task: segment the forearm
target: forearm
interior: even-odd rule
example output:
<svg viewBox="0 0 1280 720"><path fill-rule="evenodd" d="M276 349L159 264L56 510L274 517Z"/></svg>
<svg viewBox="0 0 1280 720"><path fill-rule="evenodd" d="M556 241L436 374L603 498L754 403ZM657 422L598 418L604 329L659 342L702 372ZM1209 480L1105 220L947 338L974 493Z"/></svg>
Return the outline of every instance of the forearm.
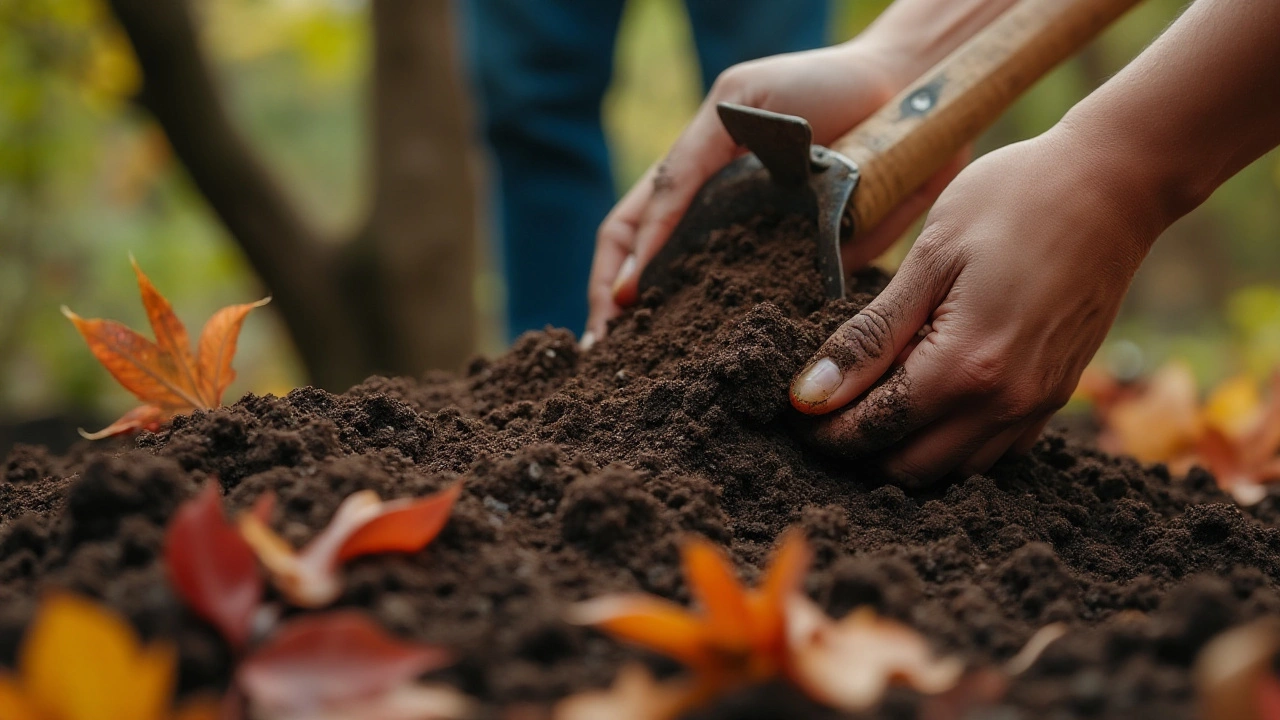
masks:
<svg viewBox="0 0 1280 720"><path fill-rule="evenodd" d="M1156 234L1205 200L1220 184L1280 142L1280 30L1280 3L1270 0L1197 0L1170 28L1127 67L1071 111L1061 124L1061 131L1098 174L1106 176L1117 192L1128 194L1129 211Z"/></svg>
<svg viewBox="0 0 1280 720"><path fill-rule="evenodd" d="M896 0L862 33L849 43L878 56L876 60L892 70L899 85L904 86L914 80L990 23L1016 2L1016 0Z"/></svg>

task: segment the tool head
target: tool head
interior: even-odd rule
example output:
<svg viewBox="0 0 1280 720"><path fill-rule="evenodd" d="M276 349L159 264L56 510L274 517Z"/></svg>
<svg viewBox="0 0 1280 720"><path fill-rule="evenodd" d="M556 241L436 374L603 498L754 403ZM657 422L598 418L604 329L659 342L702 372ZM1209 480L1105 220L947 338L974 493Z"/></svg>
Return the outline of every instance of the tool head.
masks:
<svg viewBox="0 0 1280 720"><path fill-rule="evenodd" d="M858 182L858 169L851 161L834 151L812 144L812 129L803 118L722 102L717 107L722 122L735 141L752 152L732 162L701 187L668 241L641 273L640 290L655 286L670 292L681 283L669 270L680 257L703 249L712 231L748 221L761 214L777 215L800 214L814 219L818 269L828 298L844 298L845 289L840 247L846 206Z"/></svg>

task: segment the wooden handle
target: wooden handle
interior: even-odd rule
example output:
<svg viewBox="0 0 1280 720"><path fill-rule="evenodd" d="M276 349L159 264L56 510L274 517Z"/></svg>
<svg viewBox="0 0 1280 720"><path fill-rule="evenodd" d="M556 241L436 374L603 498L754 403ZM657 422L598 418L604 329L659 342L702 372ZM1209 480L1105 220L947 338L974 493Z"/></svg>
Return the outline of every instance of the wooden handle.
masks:
<svg viewBox="0 0 1280 720"><path fill-rule="evenodd" d="M850 203L856 235L875 227L887 213L918 188L1001 115L1013 101L1053 67L1072 54L1140 0L1022 0L961 46L864 122L830 146L858 164L861 178Z"/></svg>

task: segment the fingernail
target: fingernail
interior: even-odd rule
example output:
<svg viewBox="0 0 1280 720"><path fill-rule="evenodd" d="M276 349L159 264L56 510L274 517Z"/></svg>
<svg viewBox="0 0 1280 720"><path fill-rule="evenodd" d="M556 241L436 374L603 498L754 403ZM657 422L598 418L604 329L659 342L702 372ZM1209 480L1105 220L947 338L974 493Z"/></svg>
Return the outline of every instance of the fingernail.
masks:
<svg viewBox="0 0 1280 720"><path fill-rule="evenodd" d="M808 366L792 383L791 393L795 399L806 404L815 405L827 400L840 386L842 382L842 374L836 363L828 357L824 357Z"/></svg>
<svg viewBox="0 0 1280 720"><path fill-rule="evenodd" d="M612 287L612 294L616 297L622 287L629 283L635 272L636 262L636 258L634 254L630 254L626 258L620 268Z"/></svg>
<svg viewBox="0 0 1280 720"><path fill-rule="evenodd" d="M579 342L579 348L583 351L589 351L594 345L597 339L593 331L585 331L582 335Z"/></svg>

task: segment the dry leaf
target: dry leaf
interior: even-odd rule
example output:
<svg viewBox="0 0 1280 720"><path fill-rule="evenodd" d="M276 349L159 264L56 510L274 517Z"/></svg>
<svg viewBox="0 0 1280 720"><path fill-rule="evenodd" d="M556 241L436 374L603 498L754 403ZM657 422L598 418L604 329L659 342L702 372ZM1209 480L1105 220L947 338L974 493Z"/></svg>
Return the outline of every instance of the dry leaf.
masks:
<svg viewBox="0 0 1280 720"><path fill-rule="evenodd" d="M574 605L567 618L570 622L594 626L615 637L678 660L695 672L690 702L693 706L735 687L784 676L819 701L844 710L865 709L879 700L888 684L901 681L924 693L937 693L951 688L964 670L956 659L936 660L923 637L909 627L878 617L870 610L858 611L839 622L832 621L800 591L812 554L800 531L787 532L757 589L743 589L723 552L703 539L686 542L682 547L684 574L700 610L696 613L663 599L641 594L607 596Z"/></svg>
<svg viewBox="0 0 1280 720"><path fill-rule="evenodd" d="M199 616L216 626L231 645L239 649L247 644L253 619L262 597L263 580L253 551L233 526L225 520L218 482L211 480L197 497L183 504L170 522L165 537L165 560L171 582L188 607Z"/></svg>
<svg viewBox="0 0 1280 720"><path fill-rule="evenodd" d="M410 685L417 676L449 663L449 653L430 646L406 643L387 635L363 614L351 610L323 614L302 616L284 625L273 637L241 664L237 672L237 683L249 699L252 717L285 720L324 718L382 719L415 718L450 718L465 715L466 703L456 694Z"/></svg>
<svg viewBox="0 0 1280 720"><path fill-rule="evenodd" d="M927 695L952 689L964 671L963 663L953 658L937 659L923 636L910 627L877 615L871 608L860 608L839 621L832 621L815 605L804 596L795 596L788 605L788 630L792 679L814 698L833 707L851 712L865 710L877 704L890 684L901 683Z"/></svg>
<svg viewBox="0 0 1280 720"><path fill-rule="evenodd" d="M64 306L62 310L84 338L95 356L119 383L144 403L98 433L80 433L90 440L144 429L155 430L165 420L177 413L197 409L211 409L220 406L222 394L235 377L231 365L243 320L252 309L265 305L270 299L226 307L214 314L203 328L196 352L192 352L185 327L174 313L170 305L131 258L142 298L155 338L154 342L116 321L82 318Z"/></svg>
<svg viewBox="0 0 1280 720"><path fill-rule="evenodd" d="M254 511L241 517L239 521L240 532L271 575L273 583L290 602L300 607L313 608L325 606L337 599L341 592L340 563L361 555L388 552L416 552L431 542L443 528L461 491L461 483L455 484L427 498L381 501L375 492L366 490L354 493L342 502L328 526L300 551L296 552L286 541L269 528L267 521L273 499L261 499Z"/></svg>
<svg viewBox="0 0 1280 720"><path fill-rule="evenodd" d="M1130 454L1144 462L1172 462L1190 453L1203 429L1195 377L1185 363L1172 362L1159 369L1146 385L1134 395L1114 401L1104 419L1104 429L1099 438L1100 445L1109 452Z"/></svg>
<svg viewBox="0 0 1280 720"><path fill-rule="evenodd" d="M175 651L166 643L142 645L132 627L118 616L88 600L73 595L55 594L45 598L24 640L20 653L17 677L0 675L0 718L7 720L160 720L171 717L187 720L215 720L207 711L209 703L194 704L171 716L169 709L174 679Z"/></svg>
<svg viewBox="0 0 1280 720"><path fill-rule="evenodd" d="M1130 454L1145 462L1165 462L1175 474L1184 474L1194 465L1202 465L1214 475L1220 487L1232 493L1240 504L1254 504L1267 495L1264 485L1280 479L1280 373L1273 377L1270 397L1264 402L1257 381L1245 376L1234 377L1221 384L1201 406L1193 377L1184 363L1170 363L1159 370L1150 382L1119 395L1107 392L1105 384L1095 379L1088 393L1095 401L1102 430L1098 443L1109 452Z"/></svg>
<svg viewBox="0 0 1280 720"><path fill-rule="evenodd" d="M768 569L760 588L748 591L738 581L728 561L720 550L703 539L688 540L682 547L684 572L692 593L700 608L696 613L664 599L642 594L606 596L574 605L566 618L573 623L594 626L617 638L676 659L693 670L704 695L714 694L737 685L761 681L780 674L787 665L784 609L789 598L799 594L799 587L809 565L810 551L801 533L792 530L785 536Z"/></svg>
<svg viewBox="0 0 1280 720"><path fill-rule="evenodd" d="M1231 629L1218 635L1202 649L1196 660L1193 671L1201 717L1211 720L1275 720L1279 690L1272 663L1280 649L1280 621L1274 618L1264 618L1252 623Z"/></svg>
<svg viewBox="0 0 1280 720"><path fill-rule="evenodd" d="M1272 377L1270 396L1264 405L1255 387L1251 398L1257 404L1250 408L1238 399L1234 404L1239 414L1248 418L1247 422L1231 424L1221 420L1207 428L1197 446L1197 462L1213 473L1220 487L1228 491L1242 504L1249 505L1260 501L1267 495L1264 485L1280 479L1280 411L1280 373ZM1246 391L1235 391L1235 395L1245 395Z"/></svg>
<svg viewBox="0 0 1280 720"><path fill-rule="evenodd" d="M655 679L645 666L635 663L622 666L611 687L607 689L587 691L570 696L557 703L552 712L552 720L669 720L688 710L696 699L697 688L687 681L678 679L661 682Z"/></svg>

